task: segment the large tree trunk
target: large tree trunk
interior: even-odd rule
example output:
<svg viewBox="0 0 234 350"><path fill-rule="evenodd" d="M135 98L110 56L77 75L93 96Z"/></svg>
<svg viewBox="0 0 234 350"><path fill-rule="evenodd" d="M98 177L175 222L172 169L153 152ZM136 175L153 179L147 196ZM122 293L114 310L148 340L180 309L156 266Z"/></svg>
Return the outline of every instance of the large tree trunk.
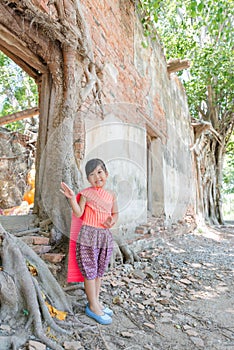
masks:
<svg viewBox="0 0 234 350"><path fill-rule="evenodd" d="M220 189L221 191L219 180L222 173L222 164L220 164L219 157L221 146L216 140L211 137L206 137L204 136L200 142L199 148L197 147L195 151L196 157L197 169L198 179L197 177L199 192L199 207L202 213L202 215L209 224L219 224L223 223L222 214L221 202L220 198L221 194Z"/></svg>
<svg viewBox="0 0 234 350"><path fill-rule="evenodd" d="M70 209L66 201L59 191L61 181L65 181L76 190L80 187L81 178L77 164L78 160L74 158L73 135L73 128L76 118L80 118L78 111L90 92L99 93L98 80L89 35L82 12L81 4L78 0L74 1L70 0L49 2L47 9L45 3L43 7L35 6L36 2L29 0L16 0L12 1L4 0L0 4L0 28L4 32L0 40L0 48L37 81L39 90L39 101L40 118L36 165L36 184L34 212L41 218L49 217L58 230L68 235L70 222Z"/></svg>
<svg viewBox="0 0 234 350"><path fill-rule="evenodd" d="M219 106L215 104L211 84L207 88L207 95L206 108L207 112L201 111L204 119L193 123L195 143L192 149L194 151L197 174L197 212L210 224L224 224L224 221L222 211L222 195L221 191L222 187L222 180L223 164L226 146L233 131L234 123L234 118L232 112L230 111L221 115L218 114Z"/></svg>

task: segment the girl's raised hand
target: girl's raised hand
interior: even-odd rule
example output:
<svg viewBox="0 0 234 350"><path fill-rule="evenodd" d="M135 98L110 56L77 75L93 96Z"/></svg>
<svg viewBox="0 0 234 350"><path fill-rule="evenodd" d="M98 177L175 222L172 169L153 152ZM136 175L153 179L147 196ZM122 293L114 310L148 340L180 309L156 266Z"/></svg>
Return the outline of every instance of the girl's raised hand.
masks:
<svg viewBox="0 0 234 350"><path fill-rule="evenodd" d="M63 182L61 182L61 190L60 188L61 193L63 193L66 197L70 199L75 196L75 194L71 188L70 190L70 187Z"/></svg>
<svg viewBox="0 0 234 350"><path fill-rule="evenodd" d="M113 216L109 216L103 224L103 226L107 228L111 228L115 223L112 217Z"/></svg>

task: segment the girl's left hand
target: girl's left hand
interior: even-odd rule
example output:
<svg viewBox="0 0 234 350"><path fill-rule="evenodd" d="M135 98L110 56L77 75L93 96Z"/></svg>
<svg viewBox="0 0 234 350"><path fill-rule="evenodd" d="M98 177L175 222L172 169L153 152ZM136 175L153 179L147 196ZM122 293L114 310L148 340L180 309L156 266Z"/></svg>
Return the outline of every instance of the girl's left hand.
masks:
<svg viewBox="0 0 234 350"><path fill-rule="evenodd" d="M112 216L109 216L103 224L103 226L107 228L111 228L115 223Z"/></svg>

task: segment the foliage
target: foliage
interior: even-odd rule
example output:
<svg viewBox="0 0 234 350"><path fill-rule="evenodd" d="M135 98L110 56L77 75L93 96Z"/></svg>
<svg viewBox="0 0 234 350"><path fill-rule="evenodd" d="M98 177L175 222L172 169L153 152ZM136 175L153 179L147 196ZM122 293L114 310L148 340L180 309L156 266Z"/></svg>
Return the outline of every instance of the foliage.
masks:
<svg viewBox="0 0 234 350"><path fill-rule="evenodd" d="M234 90L233 65L234 61L233 57L233 37L232 33L234 14L234 8L232 5L232 0L184 0L167 0L163 1L159 0L139 0L138 7L141 15L144 31L146 37L156 38L156 32L158 33L165 49L167 58L189 58L192 62L189 74L182 73L181 77L186 89L191 113L193 117L209 120L211 107L208 102L208 98L207 85L211 86L212 96L212 102L215 107L218 119L221 120L224 116L229 118L229 123L233 110Z"/></svg>
<svg viewBox="0 0 234 350"><path fill-rule="evenodd" d="M187 93L190 112L193 117L209 121L223 139L226 154L224 166L223 181L224 193L234 193L234 143L233 139L230 141L230 135L233 131L234 123L234 79L233 70L234 64L233 39L234 8L232 0L139 0L138 7L141 16L144 32L146 38L156 39L158 35L165 49L166 58L181 58L179 59L189 58L191 62L191 66L188 72L179 73Z"/></svg>
<svg viewBox="0 0 234 350"><path fill-rule="evenodd" d="M234 193L234 134L233 134L231 139L227 146L225 158L225 164L223 176L223 183L224 183L223 187L224 193Z"/></svg>
<svg viewBox="0 0 234 350"><path fill-rule="evenodd" d="M0 92L1 96L0 105L0 117L6 115L37 106L38 102L38 97L37 86L33 78L29 77L26 73L9 58L0 51L0 73L1 79ZM18 130L24 128L24 122L18 121L7 125L8 128L12 130Z"/></svg>

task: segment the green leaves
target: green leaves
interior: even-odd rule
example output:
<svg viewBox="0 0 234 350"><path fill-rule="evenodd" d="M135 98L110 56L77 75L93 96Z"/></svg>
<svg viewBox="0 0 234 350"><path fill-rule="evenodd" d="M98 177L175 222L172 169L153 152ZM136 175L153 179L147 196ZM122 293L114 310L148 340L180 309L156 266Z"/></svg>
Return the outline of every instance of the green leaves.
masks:
<svg viewBox="0 0 234 350"><path fill-rule="evenodd" d="M22 311L24 316L29 316L29 311L27 309L23 309Z"/></svg>
<svg viewBox="0 0 234 350"><path fill-rule="evenodd" d="M0 91L0 117L4 115L15 113L15 112L30 108L37 106L38 102L38 97L37 86L34 80L30 77L18 66L9 58L0 51L0 74L1 78ZM8 126L12 131L24 126L22 122L16 122Z"/></svg>
<svg viewBox="0 0 234 350"><path fill-rule="evenodd" d="M234 62L234 38L233 34L234 12L233 0L177 0L149 1L140 1L140 12L143 23L144 30L147 30L147 38L151 38L158 34L165 49L167 59L174 58L188 58L191 62L191 66L187 74L179 72L178 74L184 85L187 93L189 106L191 115L195 118L201 118L211 122L213 126L218 132L224 141L224 146L228 141L233 126L234 104L234 76L233 72ZM234 141L233 136L227 147L227 153L223 177L224 193L234 193Z"/></svg>
<svg viewBox="0 0 234 350"><path fill-rule="evenodd" d="M211 109L215 109L218 120L222 120L223 117L233 112L234 86L233 69L234 63L233 59L234 55L233 48L234 47L233 38L234 8L231 0L171 0L159 1L146 0L138 2L147 37L154 37L157 31L166 50L166 55L167 59L174 58L189 58L191 61L191 67L189 71L189 75L180 74L182 80L185 86L187 92L191 115L196 118L201 117L200 111L202 110L207 120L209 120L209 114ZM207 86L211 85L213 107L209 106Z"/></svg>
<svg viewBox="0 0 234 350"><path fill-rule="evenodd" d="M227 150L225 158L225 167L223 175L223 179L224 187L223 185L224 193L234 193L234 132L230 141L227 146Z"/></svg>

